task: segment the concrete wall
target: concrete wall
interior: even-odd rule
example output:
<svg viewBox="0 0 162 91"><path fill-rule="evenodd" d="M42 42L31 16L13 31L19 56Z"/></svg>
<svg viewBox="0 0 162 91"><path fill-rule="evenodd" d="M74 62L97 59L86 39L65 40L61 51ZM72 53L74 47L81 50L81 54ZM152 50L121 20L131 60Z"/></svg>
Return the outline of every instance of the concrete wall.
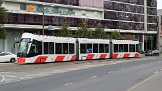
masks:
<svg viewBox="0 0 162 91"><path fill-rule="evenodd" d="M0 39L0 51L4 51L4 46L3 39Z"/></svg>
<svg viewBox="0 0 162 91"><path fill-rule="evenodd" d="M162 21L161 23L162 16L161 18L162 14L162 9L160 9L159 11L158 9L157 15L158 13L159 22L158 20L159 25L158 23L159 29L159 30L158 43L159 51L162 52L162 32L161 27Z"/></svg>
<svg viewBox="0 0 162 91"><path fill-rule="evenodd" d="M3 40L4 39L0 39L0 51L5 51L15 53L17 52L15 49L14 45L16 41L17 42L19 40L20 40L22 33L22 31L20 30L7 30L8 34L7 38Z"/></svg>

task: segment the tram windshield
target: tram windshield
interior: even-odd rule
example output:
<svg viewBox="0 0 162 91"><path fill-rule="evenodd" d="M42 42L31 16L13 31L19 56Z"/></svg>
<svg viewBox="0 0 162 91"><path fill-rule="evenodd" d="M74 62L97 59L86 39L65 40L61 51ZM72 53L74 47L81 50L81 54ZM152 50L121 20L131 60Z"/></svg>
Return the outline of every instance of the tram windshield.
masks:
<svg viewBox="0 0 162 91"><path fill-rule="evenodd" d="M29 43L31 39L29 38L25 38L21 39L19 47L18 54L25 55L27 54L28 46Z"/></svg>

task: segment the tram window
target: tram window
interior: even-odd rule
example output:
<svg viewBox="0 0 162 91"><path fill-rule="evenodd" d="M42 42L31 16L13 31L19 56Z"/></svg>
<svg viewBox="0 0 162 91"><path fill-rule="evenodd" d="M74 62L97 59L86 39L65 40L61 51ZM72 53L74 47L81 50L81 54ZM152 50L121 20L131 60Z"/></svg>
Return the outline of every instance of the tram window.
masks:
<svg viewBox="0 0 162 91"><path fill-rule="evenodd" d="M93 53L98 53L98 44L93 44Z"/></svg>
<svg viewBox="0 0 162 91"><path fill-rule="evenodd" d="M35 40L33 40L32 44L32 48L30 48L29 55L29 56L33 57L31 56L38 55L42 54L42 42ZM33 53L34 53L34 54L33 55Z"/></svg>
<svg viewBox="0 0 162 91"><path fill-rule="evenodd" d="M48 42L44 42L44 54L48 54L49 50Z"/></svg>
<svg viewBox="0 0 162 91"><path fill-rule="evenodd" d="M135 52L135 45L134 44L130 44L129 47L129 51L131 52Z"/></svg>
<svg viewBox="0 0 162 91"><path fill-rule="evenodd" d="M86 44L80 44L80 53L86 53Z"/></svg>
<svg viewBox="0 0 162 91"><path fill-rule="evenodd" d="M87 48L86 52L88 53L92 53L92 44L87 44Z"/></svg>
<svg viewBox="0 0 162 91"><path fill-rule="evenodd" d="M124 52L128 52L128 44L124 44Z"/></svg>
<svg viewBox="0 0 162 91"><path fill-rule="evenodd" d="M119 52L124 52L124 45L123 44L119 44Z"/></svg>
<svg viewBox="0 0 162 91"><path fill-rule="evenodd" d="M118 50L119 46L118 44L114 44L114 52L119 52L119 48Z"/></svg>
<svg viewBox="0 0 162 91"><path fill-rule="evenodd" d="M104 44L99 44L99 53L104 53Z"/></svg>
<svg viewBox="0 0 162 91"><path fill-rule="evenodd" d="M36 51L38 55L42 54L42 42L38 41L37 41L36 45L37 51Z"/></svg>
<svg viewBox="0 0 162 91"><path fill-rule="evenodd" d="M140 51L139 50L139 46L140 45L136 44L136 52Z"/></svg>
<svg viewBox="0 0 162 91"><path fill-rule="evenodd" d="M49 54L54 54L54 44L55 43L51 42L49 44Z"/></svg>
<svg viewBox="0 0 162 91"><path fill-rule="evenodd" d="M63 43L63 54L68 54L69 50L68 49L68 43Z"/></svg>
<svg viewBox="0 0 162 91"><path fill-rule="evenodd" d="M28 56L28 57L32 57L36 55L37 55L36 48L36 47L35 43L33 43L30 48L30 50Z"/></svg>
<svg viewBox="0 0 162 91"><path fill-rule="evenodd" d="M56 48L55 46L56 50L55 48L56 51L56 54L62 54L62 43L56 43Z"/></svg>
<svg viewBox="0 0 162 91"><path fill-rule="evenodd" d="M105 46L105 53L109 53L109 45L107 44L103 45Z"/></svg>
<svg viewBox="0 0 162 91"><path fill-rule="evenodd" d="M69 54L74 54L74 50L75 52L74 48L74 44L69 44Z"/></svg>

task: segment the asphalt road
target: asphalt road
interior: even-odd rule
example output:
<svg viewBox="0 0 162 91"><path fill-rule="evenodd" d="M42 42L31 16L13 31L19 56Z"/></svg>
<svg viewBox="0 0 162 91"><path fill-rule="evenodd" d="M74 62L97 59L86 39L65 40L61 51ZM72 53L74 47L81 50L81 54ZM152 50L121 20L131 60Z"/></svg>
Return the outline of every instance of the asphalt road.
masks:
<svg viewBox="0 0 162 91"><path fill-rule="evenodd" d="M158 59L154 60L147 60L135 61L119 63L118 64L106 65L100 67L96 67L68 72L56 74L51 75L43 77L20 81L6 84L1 84L0 87L0 91L138 91L138 88L140 88L140 86L144 86L145 83L147 83L147 80L152 78L162 70L162 60ZM153 90L156 91L161 91L162 88L158 90ZM140 91L149 91L143 89Z"/></svg>

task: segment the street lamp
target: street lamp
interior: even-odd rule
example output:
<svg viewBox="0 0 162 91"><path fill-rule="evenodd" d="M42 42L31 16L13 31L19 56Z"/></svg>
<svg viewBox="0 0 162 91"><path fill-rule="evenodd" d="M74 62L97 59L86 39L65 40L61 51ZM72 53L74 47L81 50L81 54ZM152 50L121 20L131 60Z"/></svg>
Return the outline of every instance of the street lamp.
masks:
<svg viewBox="0 0 162 91"><path fill-rule="evenodd" d="M44 8L45 4L43 2L42 7L42 15L43 13L42 20L42 26L43 28L42 35L46 34L44 32L44 26L45 28L44 23ZM42 54L44 54L44 43L42 39Z"/></svg>
<svg viewBox="0 0 162 91"><path fill-rule="evenodd" d="M44 35L45 34L44 31L44 8L45 4L43 2L42 7L42 14L43 12L42 21L43 29L42 34Z"/></svg>

